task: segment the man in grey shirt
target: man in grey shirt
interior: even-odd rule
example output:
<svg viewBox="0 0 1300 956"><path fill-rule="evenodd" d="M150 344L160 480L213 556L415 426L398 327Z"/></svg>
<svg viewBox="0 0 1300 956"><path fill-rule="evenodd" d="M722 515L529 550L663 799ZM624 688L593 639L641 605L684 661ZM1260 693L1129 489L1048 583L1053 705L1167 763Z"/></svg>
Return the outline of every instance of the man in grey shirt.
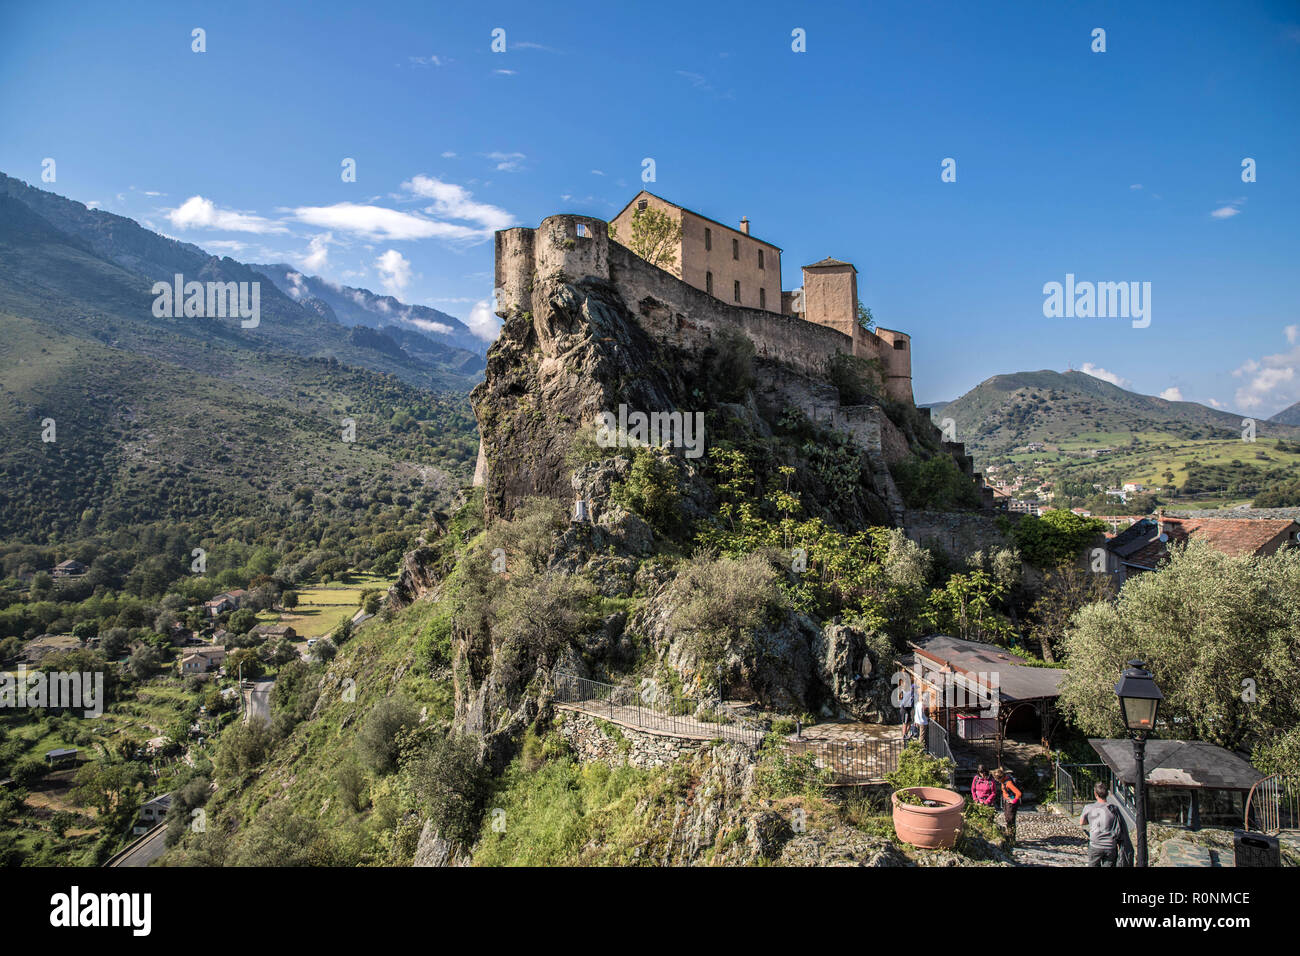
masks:
<svg viewBox="0 0 1300 956"><path fill-rule="evenodd" d="M1116 867L1119 851L1124 835L1124 824L1119 810L1107 802L1108 786L1099 781L1094 787L1095 802L1084 809L1079 820L1081 826L1089 830L1088 867Z"/></svg>

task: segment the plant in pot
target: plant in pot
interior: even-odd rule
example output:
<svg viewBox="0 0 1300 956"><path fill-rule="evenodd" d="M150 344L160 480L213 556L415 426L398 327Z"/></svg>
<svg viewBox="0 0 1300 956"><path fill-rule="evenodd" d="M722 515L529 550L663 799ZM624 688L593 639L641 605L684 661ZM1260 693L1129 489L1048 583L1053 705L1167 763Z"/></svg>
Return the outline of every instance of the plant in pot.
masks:
<svg viewBox="0 0 1300 956"><path fill-rule="evenodd" d="M899 839L920 849L953 848L962 831L965 797L947 787L953 765L951 760L937 758L925 752L918 742L906 745L900 757L897 769L884 777L896 789L891 798L893 823Z"/></svg>

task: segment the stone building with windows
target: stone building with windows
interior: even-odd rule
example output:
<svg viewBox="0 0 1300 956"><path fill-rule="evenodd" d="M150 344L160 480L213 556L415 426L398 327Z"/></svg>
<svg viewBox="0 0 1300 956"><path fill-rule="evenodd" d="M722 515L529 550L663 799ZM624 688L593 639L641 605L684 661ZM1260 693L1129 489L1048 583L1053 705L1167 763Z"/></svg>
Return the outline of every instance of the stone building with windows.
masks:
<svg viewBox="0 0 1300 956"><path fill-rule="evenodd" d="M850 263L829 257L802 268L803 287L792 291L781 291L781 248L751 235L749 219L743 217L736 229L643 190L610 221L610 239L627 247L631 241L633 220L639 210L655 209L681 227L681 236L667 251L667 260L659 266L686 284L732 306L788 316L833 329L847 338L849 346L837 349L874 364L890 398L911 404L913 400L911 376L911 341L906 333L882 328L866 329L858 319L857 269Z"/></svg>

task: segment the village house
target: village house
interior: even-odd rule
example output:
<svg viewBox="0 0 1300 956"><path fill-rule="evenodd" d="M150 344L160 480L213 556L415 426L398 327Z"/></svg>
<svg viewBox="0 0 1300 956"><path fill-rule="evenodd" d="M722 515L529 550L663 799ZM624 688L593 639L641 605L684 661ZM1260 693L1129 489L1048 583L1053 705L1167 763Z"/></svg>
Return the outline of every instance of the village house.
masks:
<svg viewBox="0 0 1300 956"><path fill-rule="evenodd" d="M1014 733L1031 732L1046 748L1059 717L1055 706L1066 669L1028 666L1009 652L994 645L941 635L930 635L909 643L913 653L901 659L899 666L917 685L932 720L953 738L969 741L992 739L999 742Z"/></svg>
<svg viewBox="0 0 1300 956"><path fill-rule="evenodd" d="M133 833L137 835L147 832L164 821L171 804L171 794L164 794L153 798L143 804L140 808L137 820L133 828Z"/></svg>
<svg viewBox="0 0 1300 956"><path fill-rule="evenodd" d="M203 675L217 669L224 664L227 654L225 647L197 647L182 656L179 666L181 676Z"/></svg>
<svg viewBox="0 0 1300 956"><path fill-rule="evenodd" d="M1106 571L1117 576L1119 585L1132 575L1156 570L1167 558L1171 546L1199 539L1228 556L1271 555L1283 549L1300 547L1300 522L1290 518L1272 519L1201 517L1170 517L1159 512L1154 516L1138 519L1106 541Z"/></svg>
<svg viewBox="0 0 1300 956"><path fill-rule="evenodd" d="M78 576L86 573L87 567L76 560L68 559L56 565L52 570L52 576L58 578L65 577Z"/></svg>
<svg viewBox="0 0 1300 956"><path fill-rule="evenodd" d="M215 618L222 614L236 610L241 606L248 592L242 588L218 594L204 604L205 610L210 616Z"/></svg>
<svg viewBox="0 0 1300 956"><path fill-rule="evenodd" d="M53 770L75 765L78 759L79 748L58 748L46 752L44 758L48 766Z"/></svg>
<svg viewBox="0 0 1300 956"><path fill-rule="evenodd" d="M279 638L291 641L298 640L298 635L296 631L291 625L264 623L255 626L250 633L267 640Z"/></svg>

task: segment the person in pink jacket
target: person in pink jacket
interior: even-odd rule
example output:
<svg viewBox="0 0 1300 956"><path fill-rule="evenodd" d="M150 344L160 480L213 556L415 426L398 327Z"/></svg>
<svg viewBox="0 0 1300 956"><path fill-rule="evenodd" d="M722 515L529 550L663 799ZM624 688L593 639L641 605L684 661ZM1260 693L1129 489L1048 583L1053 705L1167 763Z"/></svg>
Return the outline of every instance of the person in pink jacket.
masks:
<svg viewBox="0 0 1300 956"><path fill-rule="evenodd" d="M984 765L980 764L971 783L971 796L974 801L981 804L992 806L995 798L996 788L994 781L988 774Z"/></svg>

